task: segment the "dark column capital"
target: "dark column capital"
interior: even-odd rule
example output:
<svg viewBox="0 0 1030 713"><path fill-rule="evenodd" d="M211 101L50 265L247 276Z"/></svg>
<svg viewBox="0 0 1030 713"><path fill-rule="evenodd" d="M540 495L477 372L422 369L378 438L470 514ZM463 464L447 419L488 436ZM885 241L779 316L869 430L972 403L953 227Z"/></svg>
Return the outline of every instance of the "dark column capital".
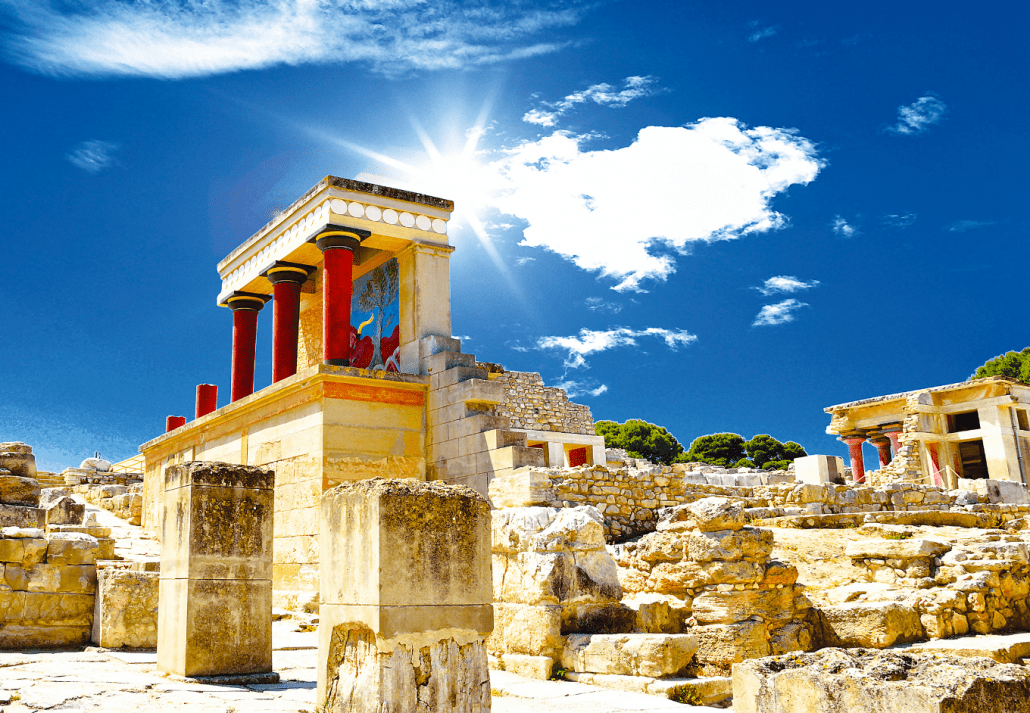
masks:
<svg viewBox="0 0 1030 713"><path fill-rule="evenodd" d="M225 300L221 305L229 308L234 311L242 309L251 310L257 312L261 310L266 302L270 301L272 296L260 294L238 291L234 291Z"/></svg>
<svg viewBox="0 0 1030 713"><path fill-rule="evenodd" d="M283 261L276 261L273 265L260 274L274 284L285 282L290 282L302 285L317 268L313 266Z"/></svg>
<svg viewBox="0 0 1030 713"><path fill-rule="evenodd" d="M352 251L358 247L362 241L370 237L371 232L367 230L334 224L328 224L322 230L308 241L316 244L318 248L324 252L332 248L344 248Z"/></svg>

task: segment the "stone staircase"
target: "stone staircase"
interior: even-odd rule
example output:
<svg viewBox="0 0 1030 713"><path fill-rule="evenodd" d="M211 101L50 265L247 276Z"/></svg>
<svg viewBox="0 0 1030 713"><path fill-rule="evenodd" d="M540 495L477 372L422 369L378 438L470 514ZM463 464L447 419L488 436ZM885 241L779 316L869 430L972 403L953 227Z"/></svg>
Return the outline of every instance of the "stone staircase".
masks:
<svg viewBox="0 0 1030 713"><path fill-rule="evenodd" d="M475 355L461 353L459 339L436 337L426 337L422 342L421 372L430 376L430 387L427 405L427 479L470 486L486 496L490 481L526 466L545 467L545 454L541 449L527 447L525 434L511 430L508 419L497 414L497 407L504 399L504 383L491 381L487 370L476 366Z"/></svg>

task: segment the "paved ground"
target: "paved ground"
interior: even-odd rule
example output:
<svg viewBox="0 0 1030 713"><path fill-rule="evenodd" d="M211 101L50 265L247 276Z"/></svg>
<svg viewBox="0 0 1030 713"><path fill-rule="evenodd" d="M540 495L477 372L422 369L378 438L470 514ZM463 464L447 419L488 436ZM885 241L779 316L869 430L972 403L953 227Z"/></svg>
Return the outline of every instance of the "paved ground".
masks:
<svg viewBox="0 0 1030 713"><path fill-rule="evenodd" d="M0 710L4 713L26 713L30 711L102 711L106 713L155 713L172 709L205 713L312 712L315 708L317 648L317 632L296 632L297 621L285 619L273 624L273 668L282 677L279 685L219 686L175 682L157 673L155 652L130 653L88 649L84 651L0 652L0 690ZM611 691L575 683L535 681L495 670L491 677L495 713L615 713L642 711L716 712L716 709L686 706L652 696Z"/></svg>

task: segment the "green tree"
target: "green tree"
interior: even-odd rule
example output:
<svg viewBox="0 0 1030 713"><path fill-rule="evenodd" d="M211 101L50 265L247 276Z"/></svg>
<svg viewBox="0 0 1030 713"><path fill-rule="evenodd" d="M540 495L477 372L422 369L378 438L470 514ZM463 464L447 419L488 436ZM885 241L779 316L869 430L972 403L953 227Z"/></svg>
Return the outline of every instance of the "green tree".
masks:
<svg viewBox="0 0 1030 713"><path fill-rule="evenodd" d="M655 463L670 465L683 451L683 447L673 435L663 427L637 419L629 419L623 425L612 421L598 421L595 425L595 433L604 437L606 448L620 448L626 450L631 457L644 458Z"/></svg>
<svg viewBox="0 0 1030 713"><path fill-rule="evenodd" d="M1005 376L1017 379L1022 382L1030 384L1030 346L1019 352L1011 351L989 360L977 369L970 379L978 379L996 375Z"/></svg>
<svg viewBox="0 0 1030 713"><path fill-rule="evenodd" d="M784 460L783 445L784 444L767 434L758 434L748 441L744 443L744 449L750 459L757 464L764 464L768 462Z"/></svg>
<svg viewBox="0 0 1030 713"><path fill-rule="evenodd" d="M686 462L702 462L714 465L730 466L745 457L744 440L740 435L731 433L718 433L699 437L693 441L686 455Z"/></svg>
<svg viewBox="0 0 1030 713"><path fill-rule="evenodd" d="M793 441L789 441L783 444L783 454L785 460L792 461L800 457L804 457L808 455L804 448L799 444Z"/></svg>

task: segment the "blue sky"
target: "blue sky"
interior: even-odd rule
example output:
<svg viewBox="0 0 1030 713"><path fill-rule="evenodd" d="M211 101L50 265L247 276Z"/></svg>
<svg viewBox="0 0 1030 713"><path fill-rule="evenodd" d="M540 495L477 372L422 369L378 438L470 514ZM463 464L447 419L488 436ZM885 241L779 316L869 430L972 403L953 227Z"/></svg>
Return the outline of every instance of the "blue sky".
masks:
<svg viewBox="0 0 1030 713"><path fill-rule="evenodd" d="M410 187L457 201L452 266L453 331L476 356L562 384L599 419L643 418L666 426L684 443L711 432L768 433L820 453L846 455L846 448L824 433L830 404L962 380L989 357L1030 344L1022 315L1028 240L1026 4L991 2L961 13L935 3L456 3L407 0L179 2L0 0L3 89L3 247L0 438L33 444L41 468L61 470L97 450L116 460L162 431L166 414L192 415L195 384L216 382L224 405L230 376L231 313L217 306L216 262L326 174ZM259 320L257 387L271 381L271 310Z"/></svg>

